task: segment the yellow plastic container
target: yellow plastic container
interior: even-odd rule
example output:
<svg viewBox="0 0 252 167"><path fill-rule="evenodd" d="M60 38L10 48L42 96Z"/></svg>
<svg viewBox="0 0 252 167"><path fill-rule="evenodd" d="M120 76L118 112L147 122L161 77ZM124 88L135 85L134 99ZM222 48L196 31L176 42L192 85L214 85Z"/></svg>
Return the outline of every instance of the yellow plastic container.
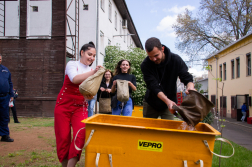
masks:
<svg viewBox="0 0 252 167"><path fill-rule="evenodd" d="M134 109L132 112L132 116L136 117L140 117L143 118L143 106L136 106L135 104Z"/></svg>
<svg viewBox="0 0 252 167"><path fill-rule="evenodd" d="M188 167L200 167L200 164L194 163L199 160L203 161L205 167L212 167L212 154L204 144L203 140L207 141L212 152L213 150L216 135L220 135L220 133L208 124L200 123L196 126L198 131L179 130L177 128L181 125L182 121L178 121L155 119L132 117L109 115L97 114L82 121L86 124L86 143L92 130L94 130L93 135L85 151L85 167L95 167L97 162L99 167L111 167L111 162L114 167L184 167L184 162L186 159ZM112 154L112 161L109 161L109 154ZM98 156L99 160L95 160ZM98 155L99 152L100 157Z"/></svg>

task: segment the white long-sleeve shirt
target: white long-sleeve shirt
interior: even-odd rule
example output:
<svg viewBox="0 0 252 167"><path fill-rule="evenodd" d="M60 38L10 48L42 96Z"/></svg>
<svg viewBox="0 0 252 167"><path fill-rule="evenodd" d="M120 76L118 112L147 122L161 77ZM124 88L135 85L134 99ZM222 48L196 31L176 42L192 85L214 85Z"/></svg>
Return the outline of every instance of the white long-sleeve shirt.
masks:
<svg viewBox="0 0 252 167"><path fill-rule="evenodd" d="M71 82L73 82L73 79L76 75L88 72L92 70L91 67L88 66L83 64L79 61L69 61L66 66L65 75L69 75L68 76Z"/></svg>

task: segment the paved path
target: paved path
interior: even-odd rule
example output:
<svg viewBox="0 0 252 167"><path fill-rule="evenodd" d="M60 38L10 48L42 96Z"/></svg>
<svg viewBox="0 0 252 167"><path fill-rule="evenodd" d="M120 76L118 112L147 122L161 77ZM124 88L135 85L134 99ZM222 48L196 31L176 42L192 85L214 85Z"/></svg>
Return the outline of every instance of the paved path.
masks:
<svg viewBox="0 0 252 167"><path fill-rule="evenodd" d="M227 126L224 128L223 129L222 136L227 139L232 141L237 144L242 146L252 151L252 124L247 124L249 123L245 122L236 121L236 119L228 118L223 118L226 119L226 122L222 123ZM217 119L215 119L211 126L213 126L216 130L220 131L221 130L217 128Z"/></svg>

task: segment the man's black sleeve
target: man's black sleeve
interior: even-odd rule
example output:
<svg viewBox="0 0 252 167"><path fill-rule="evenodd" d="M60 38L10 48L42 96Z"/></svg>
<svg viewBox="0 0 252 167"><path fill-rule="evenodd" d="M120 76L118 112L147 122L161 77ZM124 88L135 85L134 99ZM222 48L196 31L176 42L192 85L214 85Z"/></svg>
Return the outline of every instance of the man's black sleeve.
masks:
<svg viewBox="0 0 252 167"><path fill-rule="evenodd" d="M162 91L159 85L158 80L155 76L159 75L154 72L153 68L149 67L146 62L142 62L141 66L141 70L143 74L143 77L148 89L154 93L156 96L159 92L163 92Z"/></svg>

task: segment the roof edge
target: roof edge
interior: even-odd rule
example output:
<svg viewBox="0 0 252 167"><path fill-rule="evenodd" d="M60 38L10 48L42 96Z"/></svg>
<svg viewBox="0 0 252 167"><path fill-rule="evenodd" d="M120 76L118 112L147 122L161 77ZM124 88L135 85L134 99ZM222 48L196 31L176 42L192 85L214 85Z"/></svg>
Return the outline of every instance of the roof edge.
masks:
<svg viewBox="0 0 252 167"><path fill-rule="evenodd" d="M250 36L251 34L252 36L252 32L249 33L241 38L226 46L217 52L213 54L206 58L206 60L208 60L212 58L223 51L232 46L246 38Z"/></svg>

